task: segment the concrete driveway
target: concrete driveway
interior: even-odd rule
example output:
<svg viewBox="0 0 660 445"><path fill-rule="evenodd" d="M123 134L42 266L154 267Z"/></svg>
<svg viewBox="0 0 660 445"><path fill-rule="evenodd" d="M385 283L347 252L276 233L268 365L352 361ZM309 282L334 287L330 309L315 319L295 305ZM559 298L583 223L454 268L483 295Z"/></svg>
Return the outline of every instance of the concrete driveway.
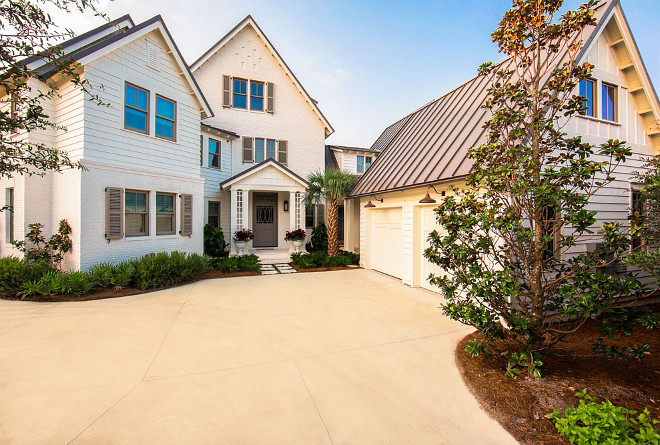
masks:
<svg viewBox="0 0 660 445"><path fill-rule="evenodd" d="M0 301L0 443L42 444L512 444L516 442L480 409L461 381L452 356L457 341L469 331L444 317L437 307L438 297L425 291L408 288L394 279L366 270L343 271L209 280L169 290L123 298L88 302L52 304Z"/></svg>

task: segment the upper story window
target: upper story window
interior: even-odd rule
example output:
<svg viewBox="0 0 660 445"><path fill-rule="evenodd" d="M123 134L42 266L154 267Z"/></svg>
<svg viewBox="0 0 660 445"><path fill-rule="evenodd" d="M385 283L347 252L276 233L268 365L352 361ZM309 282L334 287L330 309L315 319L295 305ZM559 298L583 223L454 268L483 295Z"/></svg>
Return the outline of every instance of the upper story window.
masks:
<svg viewBox="0 0 660 445"><path fill-rule="evenodd" d="M148 192L142 191L125 190L125 236L144 236L148 235Z"/></svg>
<svg viewBox="0 0 660 445"><path fill-rule="evenodd" d="M596 81L592 79L586 79L581 81L579 87L579 92L580 96L584 98L584 105L587 109L581 114L588 116L595 117L595 97Z"/></svg>
<svg viewBox="0 0 660 445"><path fill-rule="evenodd" d="M175 209L174 205L175 195L167 193L156 193L156 235L175 234Z"/></svg>
<svg viewBox="0 0 660 445"><path fill-rule="evenodd" d="M258 163L264 161L264 139L262 138L255 138L255 154L254 158L256 163Z"/></svg>
<svg viewBox="0 0 660 445"><path fill-rule="evenodd" d="M617 117L617 98L616 100L617 86L602 82L602 119L612 121L616 121Z"/></svg>
<svg viewBox="0 0 660 445"><path fill-rule="evenodd" d="M156 102L155 134L158 137L171 140L175 140L176 136L176 102L159 95L156 95Z"/></svg>
<svg viewBox="0 0 660 445"><path fill-rule="evenodd" d="M148 133L149 111L149 91L126 82L125 88L125 128L144 133Z"/></svg>
<svg viewBox="0 0 660 445"><path fill-rule="evenodd" d="M214 167L221 168L220 152L221 154L221 144L219 141L209 138L209 159L208 164L210 167Z"/></svg>
<svg viewBox="0 0 660 445"><path fill-rule="evenodd" d="M357 173L364 173L370 166L372 161L372 157L368 156L364 156L358 155L357 158Z"/></svg>
<svg viewBox="0 0 660 445"><path fill-rule="evenodd" d="M264 83L262 82L254 81L250 80L250 109L252 110L263 111L264 107Z"/></svg>
<svg viewBox="0 0 660 445"><path fill-rule="evenodd" d="M247 80L234 78L233 81L233 107L236 108L247 109Z"/></svg>
<svg viewBox="0 0 660 445"><path fill-rule="evenodd" d="M269 139L266 142L266 157L269 159L275 159L275 140Z"/></svg>

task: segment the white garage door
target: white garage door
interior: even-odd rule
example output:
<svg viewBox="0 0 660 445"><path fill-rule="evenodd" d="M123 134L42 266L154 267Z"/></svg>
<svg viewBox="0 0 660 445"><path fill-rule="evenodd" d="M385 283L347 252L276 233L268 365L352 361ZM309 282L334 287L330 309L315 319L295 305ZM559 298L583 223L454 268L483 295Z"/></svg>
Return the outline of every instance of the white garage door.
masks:
<svg viewBox="0 0 660 445"><path fill-rule="evenodd" d="M440 231L440 227L436 221L436 215L432 208L430 208L421 210L421 222L420 233L422 237L420 244L422 247L420 254L421 258L419 260L419 286L435 292L440 292L440 289L436 286L429 283L428 278L430 274L437 275L443 275L443 270L436 265L429 262L423 255L424 250L429 247L428 236L434 230Z"/></svg>
<svg viewBox="0 0 660 445"><path fill-rule="evenodd" d="M371 219L371 231L372 235L371 242L371 264L372 268L379 271L398 278L402 278L403 274L403 248L402 225L402 208L394 208L392 209L386 209L372 210Z"/></svg>

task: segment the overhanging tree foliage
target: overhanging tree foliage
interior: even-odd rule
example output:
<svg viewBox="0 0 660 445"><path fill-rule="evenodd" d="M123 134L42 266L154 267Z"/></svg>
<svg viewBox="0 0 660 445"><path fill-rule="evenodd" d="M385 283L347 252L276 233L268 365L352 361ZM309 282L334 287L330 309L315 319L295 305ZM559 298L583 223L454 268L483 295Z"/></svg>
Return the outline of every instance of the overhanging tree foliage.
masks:
<svg viewBox="0 0 660 445"><path fill-rule="evenodd" d="M486 63L479 68L479 74L490 78L489 96L484 106L491 116L484 126L487 133L486 143L469 151L474 164L466 186L446 198L437 209L437 220L443 231L432 233L425 258L447 270L447 274L432 277L431 282L440 286L446 298L445 313L452 318L476 328L483 334L484 340L472 342L467 348L475 355L485 352L495 339L506 338L514 340L521 348L510 356L508 373L513 377L525 367L535 377L542 377L541 365L545 352L592 316L611 309L621 297L636 296L641 290L641 284L631 275L615 273L617 261L628 249L629 237L616 222L602 223L590 203L591 198L613 180L613 172L632 152L623 142L614 139L598 147L563 133L567 121L585 109L584 99L574 94L579 82L589 77L593 66L576 60L582 46L583 30L596 22L593 17L597 1L592 0L558 17L563 0L515 0L491 37L508 59L499 64Z"/></svg>
<svg viewBox="0 0 660 445"><path fill-rule="evenodd" d="M307 193L305 196L305 204L312 205L326 203L328 215L327 223L328 241L328 256L335 256L339 254L338 231L338 206L353 187L355 179L352 174L333 169L328 169L322 172L318 171L310 174L307 179L309 184Z"/></svg>
<svg viewBox="0 0 660 445"><path fill-rule="evenodd" d="M71 161L65 152L56 149L47 144L28 140L25 136L29 132L51 128L62 128L55 125L44 111L43 103L56 96L58 89L55 81L46 81L45 85L30 84L29 79L35 77L33 71L35 65L50 64L59 82L68 81L87 92L89 98L101 103L98 97L90 93L88 82L81 77L79 67L68 58L59 44L74 35L72 31L57 25L47 10L90 12L101 15L96 9L94 0L0 0L0 102L0 154L0 178L23 174L43 175L47 171L60 171L65 168L83 168L80 163Z"/></svg>

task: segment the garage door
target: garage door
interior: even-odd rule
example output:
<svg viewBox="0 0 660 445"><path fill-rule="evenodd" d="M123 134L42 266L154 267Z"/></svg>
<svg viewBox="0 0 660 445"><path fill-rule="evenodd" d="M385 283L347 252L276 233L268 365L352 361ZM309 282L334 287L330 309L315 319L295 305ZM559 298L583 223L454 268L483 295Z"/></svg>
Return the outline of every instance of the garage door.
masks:
<svg viewBox="0 0 660 445"><path fill-rule="evenodd" d="M440 226L436 223L436 216L433 208L421 209L421 221L420 234L422 238L419 245L423 247L420 252L419 269L419 286L435 292L440 292L440 289L436 286L429 283L428 278L430 274L437 275L441 275L444 271L436 265L429 262L423 255L424 250L429 247L428 236L434 230L440 230Z"/></svg>
<svg viewBox="0 0 660 445"><path fill-rule="evenodd" d="M371 231L372 235L371 242L371 265L373 269L398 278L402 278L403 274L403 248L402 225L402 208L395 208L393 209L385 209L373 210L371 216Z"/></svg>

